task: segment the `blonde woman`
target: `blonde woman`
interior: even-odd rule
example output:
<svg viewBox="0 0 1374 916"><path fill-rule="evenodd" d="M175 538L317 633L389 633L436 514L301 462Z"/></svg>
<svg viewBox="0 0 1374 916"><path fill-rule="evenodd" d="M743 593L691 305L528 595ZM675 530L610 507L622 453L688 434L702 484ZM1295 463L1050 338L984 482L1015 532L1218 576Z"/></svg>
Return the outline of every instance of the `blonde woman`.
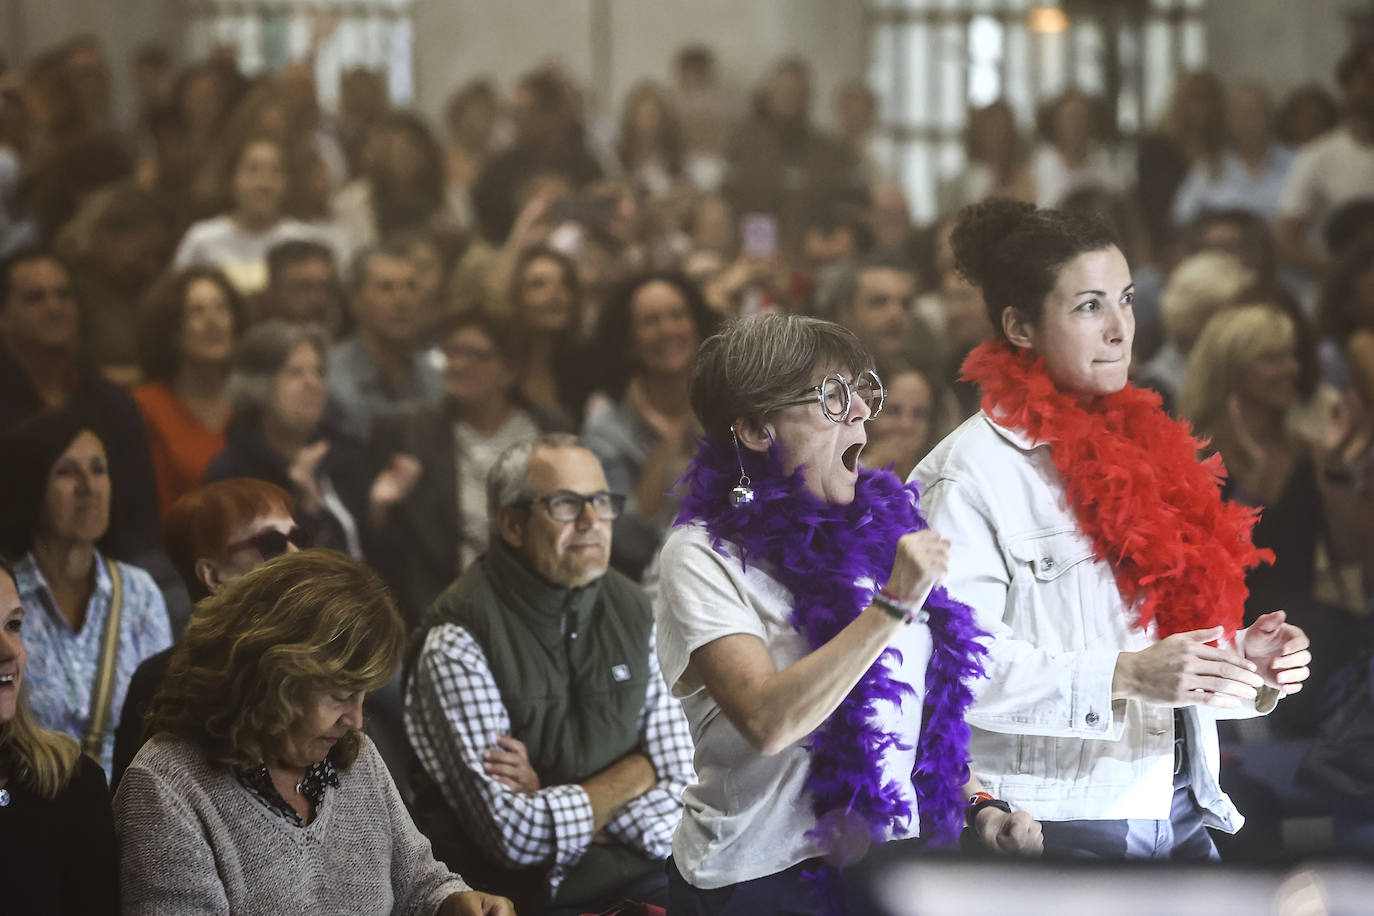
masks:
<svg viewBox="0 0 1374 916"><path fill-rule="evenodd" d="M1251 592L1248 619L1260 608L1287 607L1291 611L1312 606L1315 591L1317 545L1324 542L1333 560L1361 560L1370 542L1369 511L1350 463L1371 443L1367 426L1353 421L1348 408L1332 419L1316 442L1296 434L1292 421L1298 402L1299 363L1294 320L1271 304L1257 303L1225 310L1210 320L1192 349L1179 411L1191 421L1197 434L1210 440L1211 448L1221 454L1229 475L1225 496L1263 509L1254 533L1255 544L1275 551L1274 564L1255 569L1246 579Z"/></svg>
<svg viewBox="0 0 1374 916"><path fill-rule="evenodd" d="M71 737L39 727L27 704L25 674L27 656L22 634L24 614L11 566L0 559L0 850L0 879L4 885L4 911L19 913L98 913L118 910L118 896L114 834L104 776L97 764L80 754L77 742Z"/></svg>
<svg viewBox="0 0 1374 916"><path fill-rule="evenodd" d="M371 570L337 552L312 550L284 555L226 585L199 606L148 714L145 731L150 736L121 781L115 799L124 913L201 912L303 913L374 912L482 916L512 914L508 900L477 893L433 857L429 842L415 827L375 746L361 731L363 696L388 682L400 660L404 627L388 592Z"/></svg>

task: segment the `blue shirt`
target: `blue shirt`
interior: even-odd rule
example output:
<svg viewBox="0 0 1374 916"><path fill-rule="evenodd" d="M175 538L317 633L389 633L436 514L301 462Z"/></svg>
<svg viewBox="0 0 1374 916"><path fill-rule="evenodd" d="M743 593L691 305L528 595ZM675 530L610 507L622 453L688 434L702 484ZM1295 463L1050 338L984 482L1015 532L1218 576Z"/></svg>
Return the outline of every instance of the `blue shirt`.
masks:
<svg viewBox="0 0 1374 916"><path fill-rule="evenodd" d="M1189 223L1203 212L1227 209L1239 209L1256 213L1272 226L1275 221L1284 184L1295 155L1292 149L1277 144L1269 146L1259 175L1254 174L1234 153L1223 153L1219 169L1215 175L1207 163L1199 162L1191 168L1174 198L1172 216L1176 224Z"/></svg>
<svg viewBox="0 0 1374 916"><path fill-rule="evenodd" d="M40 725L82 739L90 723L92 698L113 591L109 573L101 554L95 553L95 589L89 601L81 630L74 631L59 608L31 552L15 565L15 581L25 615L23 631L28 658L26 669L31 707ZM110 711L100 762L108 775L112 767L114 731L119 721L130 679L139 663L171 645L171 630L163 598L152 577L140 568L118 563L123 580L120 630Z"/></svg>

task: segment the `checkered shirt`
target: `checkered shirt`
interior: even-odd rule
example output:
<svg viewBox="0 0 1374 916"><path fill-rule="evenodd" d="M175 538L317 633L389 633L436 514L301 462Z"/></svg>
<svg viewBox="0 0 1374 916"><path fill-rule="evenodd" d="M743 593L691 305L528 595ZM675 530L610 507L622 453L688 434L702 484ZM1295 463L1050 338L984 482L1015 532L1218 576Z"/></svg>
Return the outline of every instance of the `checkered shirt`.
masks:
<svg viewBox="0 0 1374 916"><path fill-rule="evenodd" d="M481 648L469 632L458 624L443 624L428 633L407 690L404 716L408 737L429 777L438 785L450 808L474 824L480 841L511 868L549 865L548 881L551 893L580 861L593 836L593 812L587 793L577 784L547 786L530 796L507 787L485 774L481 754L496 746L497 737L511 733L510 719ZM604 828L611 837L654 858L666 858L671 852L672 837L682 813L682 793L694 778L692 740L684 713L663 682L652 635L647 649L650 671L644 706L639 715L640 751L650 759L659 778L656 786L619 808Z"/></svg>

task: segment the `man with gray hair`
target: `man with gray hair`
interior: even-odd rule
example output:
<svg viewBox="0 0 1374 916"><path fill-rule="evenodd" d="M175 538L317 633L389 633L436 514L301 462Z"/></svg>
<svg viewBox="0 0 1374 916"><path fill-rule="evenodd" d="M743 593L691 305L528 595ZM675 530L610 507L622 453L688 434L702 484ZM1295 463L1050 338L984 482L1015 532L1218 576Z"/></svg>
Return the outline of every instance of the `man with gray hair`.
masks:
<svg viewBox="0 0 1374 916"><path fill-rule="evenodd" d="M651 609L639 586L608 567L613 521L624 505L624 495L610 493L599 460L572 435L551 434L511 447L496 461L486 484L492 531L490 546L435 602L423 617L406 693L406 729L421 765L415 776L417 818L448 867L515 899L519 912L597 912L625 898L666 904L665 860L682 811L681 794L692 778L692 742L680 706L667 691L657 664Z"/></svg>
<svg viewBox="0 0 1374 916"><path fill-rule="evenodd" d="M438 402L443 392L442 372L420 351L421 310L415 272L406 250L384 244L362 250L355 259L350 294L350 308L357 323L357 333L335 346L329 356L329 397L339 411L343 430L363 442L369 438L374 418L382 411Z"/></svg>

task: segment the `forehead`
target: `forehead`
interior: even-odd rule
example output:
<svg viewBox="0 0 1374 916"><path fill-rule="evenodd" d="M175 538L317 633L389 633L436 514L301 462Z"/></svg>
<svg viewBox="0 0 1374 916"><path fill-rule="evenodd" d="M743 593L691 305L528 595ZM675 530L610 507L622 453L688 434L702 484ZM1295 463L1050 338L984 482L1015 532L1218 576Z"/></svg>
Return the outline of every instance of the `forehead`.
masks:
<svg viewBox="0 0 1374 916"><path fill-rule="evenodd" d="M685 300L681 292L674 286L666 281L655 280L640 287L634 294L631 305L632 309L637 312L641 312L658 308L685 306Z"/></svg>
<svg viewBox="0 0 1374 916"><path fill-rule="evenodd" d="M484 328L476 325L467 325L453 330L446 338L444 342L446 347L464 347L487 350L495 350L495 343Z"/></svg>
<svg viewBox="0 0 1374 916"><path fill-rule="evenodd" d="M365 265L365 275L368 280L389 280L401 275L408 275L413 273L413 266L409 258L385 253L378 253L369 257Z"/></svg>
<svg viewBox="0 0 1374 916"><path fill-rule="evenodd" d="M1129 267L1122 253L1114 246L1104 249L1082 253L1065 264L1060 270L1054 290L1054 294L1071 297L1085 290L1099 290L1114 296L1132 283Z"/></svg>
<svg viewBox="0 0 1374 916"><path fill-rule="evenodd" d="M858 285L861 292L872 294L878 293L887 294L908 292L914 288L915 281L912 273L892 267L875 267L862 270L858 277Z"/></svg>
<svg viewBox="0 0 1374 916"><path fill-rule="evenodd" d="M103 444L97 435L89 429L83 429L64 450L60 458L70 458L81 459L104 454Z"/></svg>
<svg viewBox="0 0 1374 916"><path fill-rule="evenodd" d="M67 284L69 280L66 269L57 261L49 258L36 258L18 263L11 268L10 283L13 288L60 285Z"/></svg>
<svg viewBox="0 0 1374 916"><path fill-rule="evenodd" d="M537 494L544 494L564 489L586 494L606 489L606 480L599 462L593 453L581 447L560 447L556 448L540 447L531 455L528 472L530 483Z"/></svg>

